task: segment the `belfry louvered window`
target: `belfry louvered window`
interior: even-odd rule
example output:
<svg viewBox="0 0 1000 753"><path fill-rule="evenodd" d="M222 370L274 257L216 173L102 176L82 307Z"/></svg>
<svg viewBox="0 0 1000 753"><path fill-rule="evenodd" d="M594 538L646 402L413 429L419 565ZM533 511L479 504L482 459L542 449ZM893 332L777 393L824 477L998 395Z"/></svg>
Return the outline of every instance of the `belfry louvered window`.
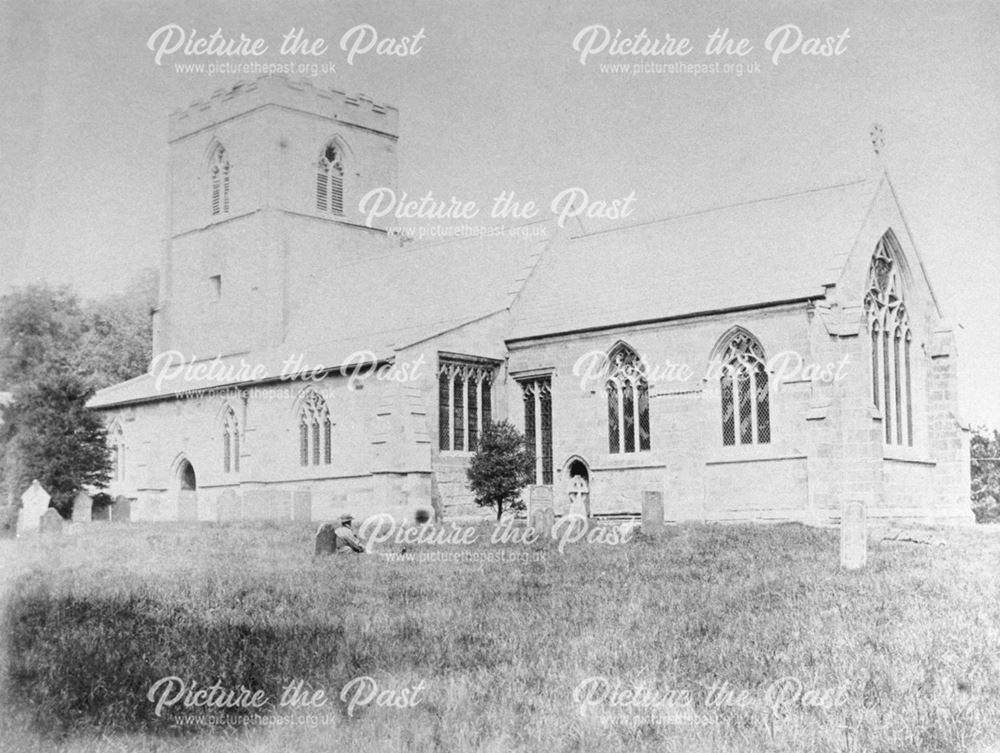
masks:
<svg viewBox="0 0 1000 753"><path fill-rule="evenodd" d="M908 313L903 298L902 284L896 256L901 253L894 235L889 230L877 244L870 266L867 292L864 303L871 345L872 397L874 406L882 412L885 443L912 446L914 442L911 347L912 339Z"/></svg>
<svg viewBox="0 0 1000 753"><path fill-rule="evenodd" d="M221 145L217 145L212 154L209 168L211 192L211 212L213 216L229 213L230 166L226 151Z"/></svg>
<svg viewBox="0 0 1000 753"><path fill-rule="evenodd" d="M446 451L473 452L483 431L492 421L492 387L497 369L495 364L442 358L439 363L438 377L439 383L439 450Z"/></svg>
<svg viewBox="0 0 1000 753"><path fill-rule="evenodd" d="M642 363L636 352L626 345L620 344L611 351L608 358L609 374L605 386L608 403L608 430L609 452L613 454L646 451L651 448L648 385Z"/></svg>
<svg viewBox="0 0 1000 753"><path fill-rule="evenodd" d="M769 390L769 381L765 363L764 352L759 342L747 332L740 331L731 336L722 352L721 367L721 385L722 431L723 444L727 446L762 444L770 443L771 437Z"/></svg>
<svg viewBox="0 0 1000 753"><path fill-rule="evenodd" d="M318 465L330 465L332 461L332 422L326 401L317 392L311 391L303 401L299 414L299 458L301 466Z"/></svg>
<svg viewBox="0 0 1000 753"><path fill-rule="evenodd" d="M344 206L344 171L342 151L335 142L331 142L324 149L318 163L316 177L316 209L321 212L342 215Z"/></svg>
<svg viewBox="0 0 1000 753"><path fill-rule="evenodd" d="M236 415L231 407L227 407L223 417L223 473L240 472L240 439L239 426Z"/></svg>

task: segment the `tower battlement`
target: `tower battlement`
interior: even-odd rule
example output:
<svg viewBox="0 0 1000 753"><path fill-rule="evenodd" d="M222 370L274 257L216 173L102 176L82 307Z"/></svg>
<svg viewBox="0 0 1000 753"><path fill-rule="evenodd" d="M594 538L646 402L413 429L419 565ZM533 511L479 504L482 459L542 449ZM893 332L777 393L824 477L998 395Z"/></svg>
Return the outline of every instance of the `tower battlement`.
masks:
<svg viewBox="0 0 1000 753"><path fill-rule="evenodd" d="M216 90L207 100L197 100L185 109L177 109L169 116L169 141L175 141L250 111L267 106L277 106L305 112L335 121L388 135L394 139L398 137L398 111L396 107L376 102L364 94L351 95L332 89L322 89L305 79L293 81L282 75L265 75L251 81L241 81L229 87Z"/></svg>

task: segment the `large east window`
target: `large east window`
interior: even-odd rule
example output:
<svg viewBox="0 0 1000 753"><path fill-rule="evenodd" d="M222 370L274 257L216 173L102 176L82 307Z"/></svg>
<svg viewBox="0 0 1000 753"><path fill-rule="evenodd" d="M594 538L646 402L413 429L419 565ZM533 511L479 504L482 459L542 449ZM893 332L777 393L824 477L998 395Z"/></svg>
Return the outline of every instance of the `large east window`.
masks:
<svg viewBox="0 0 1000 753"><path fill-rule="evenodd" d="M871 351L871 392L874 405L882 413L885 443L913 446L912 372L911 363L912 334L903 295L898 259L901 253L894 235L890 229L879 241L872 258L865 301L865 308Z"/></svg>

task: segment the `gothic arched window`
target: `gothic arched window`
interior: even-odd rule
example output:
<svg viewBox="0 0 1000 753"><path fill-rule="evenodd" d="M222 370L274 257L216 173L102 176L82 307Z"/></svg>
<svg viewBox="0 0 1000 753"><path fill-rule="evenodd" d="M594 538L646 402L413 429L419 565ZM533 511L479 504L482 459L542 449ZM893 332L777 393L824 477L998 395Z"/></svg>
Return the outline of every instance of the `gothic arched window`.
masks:
<svg viewBox="0 0 1000 753"><path fill-rule="evenodd" d="M235 412L231 407L227 407L223 417L223 473L240 472L240 437L238 421Z"/></svg>
<svg viewBox="0 0 1000 753"><path fill-rule="evenodd" d="M318 393L311 391L303 402L299 415L300 464L304 466L321 464L328 465L332 463L332 424L326 402Z"/></svg>
<svg viewBox="0 0 1000 753"><path fill-rule="evenodd" d="M330 142L323 150L317 165L316 186L316 208L321 212L342 215L344 206L343 185L344 171L342 149L334 142Z"/></svg>
<svg viewBox="0 0 1000 753"><path fill-rule="evenodd" d="M769 397L769 383L763 348L754 337L744 330L739 330L731 336L722 351L720 378L723 444L727 446L765 444L770 443L771 435Z"/></svg>
<svg viewBox="0 0 1000 753"><path fill-rule="evenodd" d="M635 351L625 344L620 344L611 351L608 361L609 373L606 385L608 404L608 424L609 452L613 454L650 450L650 428L648 386L643 365Z"/></svg>
<svg viewBox="0 0 1000 753"><path fill-rule="evenodd" d="M873 254L869 272L868 287L864 303L871 343L872 397L874 406L882 412L884 428L884 441L888 444L913 445L913 426L911 352L912 334L904 301L898 259L898 244L891 230L885 233L879 241Z"/></svg>
<svg viewBox="0 0 1000 753"><path fill-rule="evenodd" d="M439 362L438 382L439 394L439 449L443 451L474 452L480 436L492 421L492 387L497 369L494 363L470 359L466 360L441 358Z"/></svg>
<svg viewBox="0 0 1000 753"><path fill-rule="evenodd" d="M211 215L229 214L230 165L224 148L221 144L216 146L212 153L209 168L211 191Z"/></svg>

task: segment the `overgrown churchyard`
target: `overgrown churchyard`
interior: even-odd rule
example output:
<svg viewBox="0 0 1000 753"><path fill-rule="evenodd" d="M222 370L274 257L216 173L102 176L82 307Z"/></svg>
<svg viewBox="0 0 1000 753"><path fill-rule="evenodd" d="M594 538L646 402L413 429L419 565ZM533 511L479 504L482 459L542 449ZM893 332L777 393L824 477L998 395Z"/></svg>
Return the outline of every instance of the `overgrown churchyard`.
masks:
<svg viewBox="0 0 1000 753"><path fill-rule="evenodd" d="M1000 539L978 530L943 528L921 539L919 528L869 532L867 563L860 571L841 568L838 531L785 525L670 526L654 536L634 529L612 542L606 531L600 543L505 537L494 522L481 522L467 536L457 523L420 539L403 528L381 537L369 554L315 556L310 524L92 524L66 534L3 542L5 607L2 738L15 750L33 750L39 729L70 750L280 750L326 751L334 738L339 749L560 750L575 739L583 751L989 750L997 741L1000 661L991 647L1000 639L1000 594L991 564L1000 560Z"/></svg>

